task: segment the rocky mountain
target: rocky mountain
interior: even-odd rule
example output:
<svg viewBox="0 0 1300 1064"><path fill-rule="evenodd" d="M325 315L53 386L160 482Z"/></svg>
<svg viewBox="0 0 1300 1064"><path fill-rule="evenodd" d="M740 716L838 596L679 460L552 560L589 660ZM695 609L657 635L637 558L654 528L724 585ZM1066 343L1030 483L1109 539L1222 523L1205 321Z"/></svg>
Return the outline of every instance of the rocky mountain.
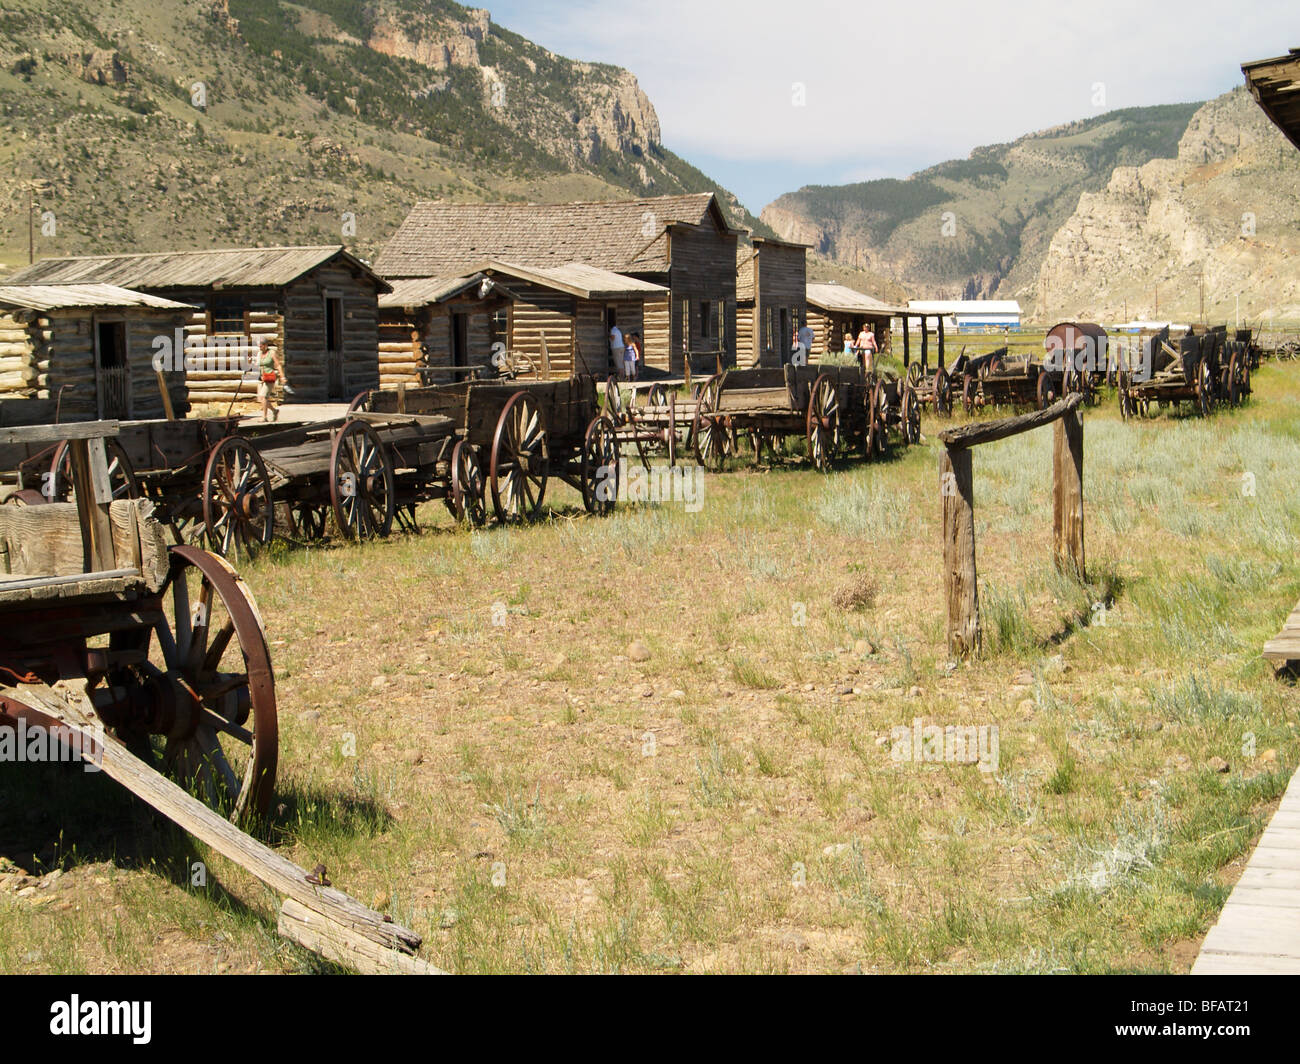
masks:
<svg viewBox="0 0 1300 1064"><path fill-rule="evenodd" d="M614 66L578 62L558 56L493 22L489 12L439 0L75 0L8 0L0 17L0 271L27 262L29 195L36 256L246 244L346 242L368 256L384 243L416 199L588 199L717 190L734 223L770 233L727 192L662 145L658 116L632 73Z"/></svg>
<svg viewBox="0 0 1300 1064"><path fill-rule="evenodd" d="M1077 205L1081 193L1103 189L1117 165L1137 166L1156 158L1173 157L1188 122L1199 105L1189 104L1119 110L1024 136L1010 143L976 148L967 159L944 162L903 180L885 179L841 186L809 186L782 196L762 210L761 218L781 236L806 242L831 262L873 272L903 285L912 297L955 298L1031 298L1049 242Z"/></svg>
<svg viewBox="0 0 1300 1064"><path fill-rule="evenodd" d="M1081 194L1076 209L1052 238L1038 276L1035 317L1130 317L1194 319L1200 315L1202 291L1208 321L1234 320L1239 309L1243 320L1300 318L1300 278L1294 266L1300 253L1300 156L1242 88L1207 103L1194 114L1180 140L1176 157L1116 168L1103 190Z"/></svg>

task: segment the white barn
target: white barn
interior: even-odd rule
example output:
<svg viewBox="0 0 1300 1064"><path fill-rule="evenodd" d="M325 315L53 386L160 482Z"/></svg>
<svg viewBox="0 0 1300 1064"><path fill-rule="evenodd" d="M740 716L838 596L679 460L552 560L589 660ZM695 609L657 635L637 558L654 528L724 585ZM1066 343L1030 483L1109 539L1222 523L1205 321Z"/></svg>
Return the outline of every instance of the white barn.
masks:
<svg viewBox="0 0 1300 1064"><path fill-rule="evenodd" d="M945 326L961 330L988 328L1002 328L1020 329L1022 309L1017 300L908 300L909 314L942 316L945 320Z"/></svg>

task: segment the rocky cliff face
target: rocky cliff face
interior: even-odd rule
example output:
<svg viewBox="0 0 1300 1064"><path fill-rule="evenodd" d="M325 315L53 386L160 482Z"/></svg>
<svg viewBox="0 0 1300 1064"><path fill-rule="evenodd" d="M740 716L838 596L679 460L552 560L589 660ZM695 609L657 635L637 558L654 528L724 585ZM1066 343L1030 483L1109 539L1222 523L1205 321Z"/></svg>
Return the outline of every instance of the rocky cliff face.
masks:
<svg viewBox="0 0 1300 1064"><path fill-rule="evenodd" d="M1300 272L1293 266L1300 247L1300 156L1267 119L1243 88L1205 104L1188 123L1175 159L1155 159L1139 167L1116 167L1104 190L1081 194L1076 210L1052 238L1037 278L1036 317L1131 318L1141 316L1154 319L1199 317L1202 286L1208 320L1234 319L1239 305L1243 321L1269 315L1288 318L1300 317Z"/></svg>

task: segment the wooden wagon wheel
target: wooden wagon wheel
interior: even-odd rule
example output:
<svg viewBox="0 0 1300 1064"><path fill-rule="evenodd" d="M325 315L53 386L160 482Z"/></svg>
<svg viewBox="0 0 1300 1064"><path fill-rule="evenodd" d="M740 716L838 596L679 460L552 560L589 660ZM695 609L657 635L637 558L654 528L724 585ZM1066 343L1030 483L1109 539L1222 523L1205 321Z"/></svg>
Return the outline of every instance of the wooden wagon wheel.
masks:
<svg viewBox="0 0 1300 1064"><path fill-rule="evenodd" d="M347 408L347 413L353 413L367 409L372 390L364 390L356 395L351 401Z"/></svg>
<svg viewBox="0 0 1300 1064"><path fill-rule="evenodd" d="M834 378L824 372L815 379L810 390L806 420L806 430L809 456L815 468L822 472L829 470L839 442L839 399Z"/></svg>
<svg viewBox="0 0 1300 1064"><path fill-rule="evenodd" d="M120 443L111 437L105 437L104 441L109 477L113 500L142 498L143 492L140 483L126 454ZM48 477L41 489L49 501L71 501L75 499L75 490L72 475L71 453L67 441L62 441L54 452Z"/></svg>
<svg viewBox="0 0 1300 1064"><path fill-rule="evenodd" d="M582 459L581 485L584 505L589 513L603 516L613 511L617 501L619 482L619 445L615 425L608 416L602 415L593 419L585 432Z"/></svg>
<svg viewBox="0 0 1300 1064"><path fill-rule="evenodd" d="M1136 406L1130 388L1131 382L1129 372L1121 366L1116 372L1116 379L1117 395L1122 420L1128 420L1137 413Z"/></svg>
<svg viewBox="0 0 1300 1064"><path fill-rule="evenodd" d="M720 471L733 448L734 439L726 417L717 413L723 374L714 374L698 387L695 398L696 407L690 428L688 442L693 450L699 464L712 471Z"/></svg>
<svg viewBox="0 0 1300 1064"><path fill-rule="evenodd" d="M298 501L289 504L289 515L292 531L296 538L306 541L324 539L327 522L327 508L320 504Z"/></svg>
<svg viewBox="0 0 1300 1064"><path fill-rule="evenodd" d="M606 380L604 412L615 425L620 425L626 420L627 412L622 393L617 378L612 374Z"/></svg>
<svg viewBox="0 0 1300 1064"><path fill-rule="evenodd" d="M667 390L662 384L656 383L650 388L646 398L646 405L652 407L662 407L668 405L668 395Z"/></svg>
<svg viewBox="0 0 1300 1064"><path fill-rule="evenodd" d="M1037 379L1035 388L1037 409L1042 410L1047 408L1056 399L1056 393L1051 381L1051 376L1046 369L1040 369Z"/></svg>
<svg viewBox="0 0 1300 1064"><path fill-rule="evenodd" d="M967 414L973 413L978 389L978 381L968 372L963 374L962 393L962 400L964 409Z"/></svg>
<svg viewBox="0 0 1300 1064"><path fill-rule="evenodd" d="M922 380L923 372L919 363L914 362L909 364L906 374L906 383L914 387L918 387Z"/></svg>
<svg viewBox="0 0 1300 1064"><path fill-rule="evenodd" d="M221 440L210 454L205 469L202 492L203 529L210 549L223 556L251 558L272 539L274 522L274 503L270 478L263 460L251 443L242 437L232 436Z"/></svg>
<svg viewBox="0 0 1300 1064"><path fill-rule="evenodd" d="M547 432L543 416L534 399L522 391L511 396L500 415L494 435L490 459L490 482L493 507L498 519L503 522L537 518L540 514L549 472L549 452Z"/></svg>
<svg viewBox="0 0 1300 1064"><path fill-rule="evenodd" d="M869 456L885 455L889 449L888 409L889 402L884 380L876 380L869 394L869 402L866 449Z"/></svg>
<svg viewBox="0 0 1300 1064"><path fill-rule="evenodd" d="M933 380L933 390L936 414L945 417L951 416L952 410L952 399L951 380L943 368L938 368L935 373Z"/></svg>
<svg viewBox="0 0 1300 1064"><path fill-rule="evenodd" d="M1215 383L1208 359L1202 358L1198 365L1196 379L1196 396L1199 413L1204 417L1209 416L1213 411L1215 403L1215 397L1214 393Z"/></svg>
<svg viewBox="0 0 1300 1064"><path fill-rule="evenodd" d="M178 783L237 823L251 815L265 817L273 794L278 760L278 727L273 673L261 618L254 597L232 567L222 558L192 546L171 547L171 571L162 595L163 615L154 625L158 643L149 662L132 667L140 681L162 683L176 710L166 722L161 765ZM159 727L132 723L131 727L117 729L135 750Z"/></svg>
<svg viewBox="0 0 1300 1064"><path fill-rule="evenodd" d="M1227 385L1225 392L1229 405L1236 406L1243 400L1244 396L1242 366L1242 359L1240 353L1233 353L1226 371Z"/></svg>
<svg viewBox="0 0 1300 1064"><path fill-rule="evenodd" d="M904 388L902 407L902 416L901 423L904 442L909 445L914 445L920 442L921 436L921 420L919 399L914 388L909 385Z"/></svg>
<svg viewBox="0 0 1300 1064"><path fill-rule="evenodd" d="M454 445L450 466L450 489L448 497L449 508L457 521L478 528L486 523L486 482L476 448L466 440L461 439Z"/></svg>
<svg viewBox="0 0 1300 1064"><path fill-rule="evenodd" d="M375 536L386 537L391 530L395 512L395 494L394 473L389 455L373 428L366 421L350 420L336 434L330 460L329 479L332 508L339 531L348 539L361 539Z"/></svg>

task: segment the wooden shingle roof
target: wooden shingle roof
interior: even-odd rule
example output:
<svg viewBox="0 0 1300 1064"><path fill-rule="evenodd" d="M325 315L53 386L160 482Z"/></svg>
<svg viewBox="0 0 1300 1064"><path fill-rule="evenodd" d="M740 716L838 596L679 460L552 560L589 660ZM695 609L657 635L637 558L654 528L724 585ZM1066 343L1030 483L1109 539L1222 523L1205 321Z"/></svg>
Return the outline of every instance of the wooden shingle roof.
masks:
<svg viewBox="0 0 1300 1064"><path fill-rule="evenodd" d="M1249 90L1266 114L1296 147L1300 149L1300 48L1292 48L1287 56L1244 64L1242 70Z"/></svg>
<svg viewBox="0 0 1300 1064"><path fill-rule="evenodd" d="M187 304L108 284L24 285L0 284L0 308L42 311L58 309L94 308L120 309L125 308L143 308L180 311L196 309Z"/></svg>
<svg viewBox="0 0 1300 1064"><path fill-rule="evenodd" d="M620 273L661 272L668 268L665 229L676 224L699 226L712 223L724 232L732 232L712 192L628 200L549 204L519 203L459 204L436 201L418 201L376 261L376 270L388 278L450 275L467 271L489 258L546 267L578 262Z"/></svg>
<svg viewBox="0 0 1300 1064"><path fill-rule="evenodd" d="M832 283L807 283L806 288L806 299L809 304L831 312L880 316L902 314L905 308L896 305L888 304L843 285Z"/></svg>
<svg viewBox="0 0 1300 1064"><path fill-rule="evenodd" d="M291 283L308 272L338 257L357 271L374 279L381 292L390 288L376 272L340 245L316 246L245 248L134 254L104 255L43 259L9 277L9 284L41 284L103 283L143 289L163 289L193 287L247 288L252 287L280 287Z"/></svg>

